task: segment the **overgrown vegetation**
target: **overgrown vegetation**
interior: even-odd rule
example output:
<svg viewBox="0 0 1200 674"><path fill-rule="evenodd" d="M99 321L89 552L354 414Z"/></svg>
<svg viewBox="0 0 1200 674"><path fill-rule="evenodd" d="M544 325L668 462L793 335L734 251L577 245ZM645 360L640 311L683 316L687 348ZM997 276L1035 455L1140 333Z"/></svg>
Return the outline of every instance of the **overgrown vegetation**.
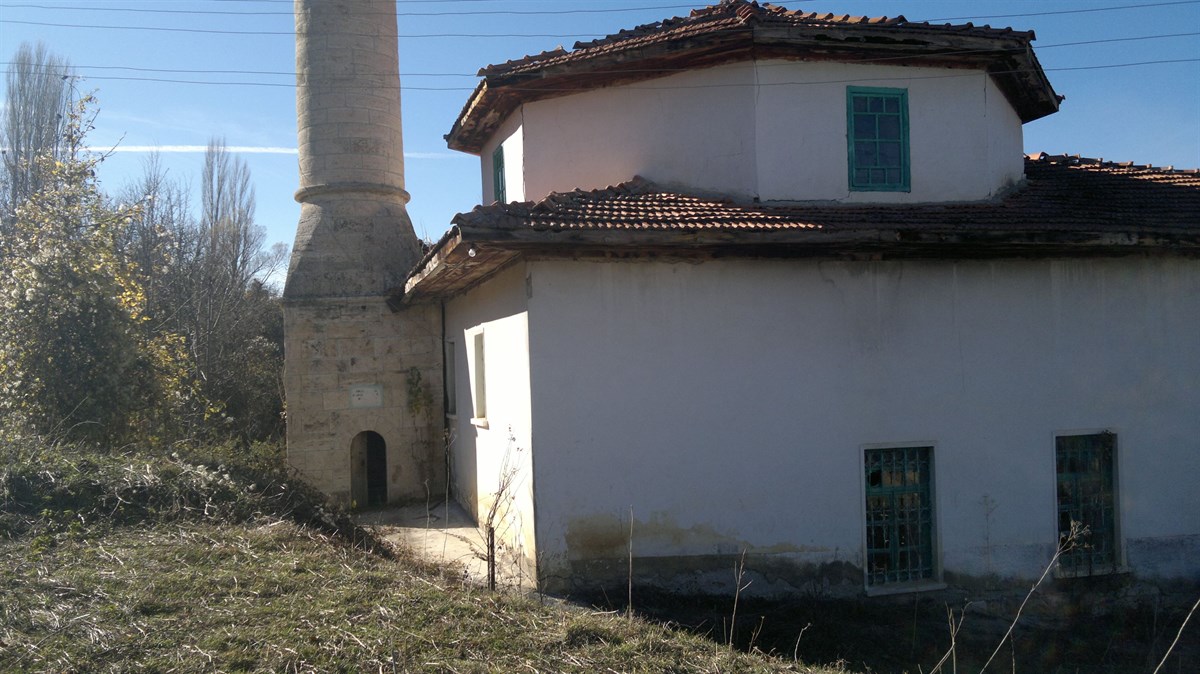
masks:
<svg viewBox="0 0 1200 674"><path fill-rule="evenodd" d="M268 453L256 461L230 461L220 453L96 452L74 447L27 444L5 447L7 463L1 474L4 531L0 545L0 671L52 671L56 672L151 671L645 672L838 672L736 652L695 636L642 620L495 593L462 582L458 572L425 564L376 542L273 467Z"/></svg>
<svg viewBox="0 0 1200 674"><path fill-rule="evenodd" d="M186 522L247 523L265 517L286 520L330 534L338 534L372 549L378 547L365 533L355 529L348 518L327 508L317 491L284 473L279 447L261 443L248 452L234 443L196 448L180 445L169 451L130 449L119 451L100 449L88 444L45 441L35 436L16 440L0 440L4 465L0 472L0 538L29 537L34 549L46 549L83 532L101 533L120 526Z"/></svg>
<svg viewBox="0 0 1200 674"><path fill-rule="evenodd" d="M282 322L277 295L266 280L285 258L286 247L265 248L264 229L254 224L254 195L246 166L218 141L210 142L201 174L200 215L193 216L186 186L168 178L155 158L147 162L144 179L114 199L103 191L96 174L106 156L89 151L86 139L96 117L94 97L79 93L69 65L40 46L21 45L8 72L5 112L0 122L0 272L0 433L13 436L32 433L109 443L237 440L246 445L282 434Z"/></svg>

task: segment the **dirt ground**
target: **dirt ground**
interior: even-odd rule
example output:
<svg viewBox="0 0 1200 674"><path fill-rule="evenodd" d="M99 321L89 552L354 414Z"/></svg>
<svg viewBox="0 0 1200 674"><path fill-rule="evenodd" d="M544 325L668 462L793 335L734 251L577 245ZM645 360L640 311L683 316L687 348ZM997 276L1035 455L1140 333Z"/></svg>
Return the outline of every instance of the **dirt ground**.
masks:
<svg viewBox="0 0 1200 674"><path fill-rule="evenodd" d="M412 504L364 510L354 515L355 522L371 530L380 538L406 546L426 559L439 563L457 565L462 571L465 580L482 585L487 583L486 541L473 520L457 503L440 501L428 507L424 504ZM501 563L496 565L497 587L518 589L529 583L514 575L512 566Z"/></svg>

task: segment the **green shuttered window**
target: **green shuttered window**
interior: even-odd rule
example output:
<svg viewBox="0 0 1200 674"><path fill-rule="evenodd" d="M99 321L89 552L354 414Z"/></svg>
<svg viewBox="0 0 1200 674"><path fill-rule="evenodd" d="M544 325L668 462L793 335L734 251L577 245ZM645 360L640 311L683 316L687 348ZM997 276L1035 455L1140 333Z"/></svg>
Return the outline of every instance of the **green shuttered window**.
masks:
<svg viewBox="0 0 1200 674"><path fill-rule="evenodd" d="M910 191L909 136L907 93L905 89L847 87L849 157L849 186L852 191Z"/></svg>
<svg viewBox="0 0 1200 674"><path fill-rule="evenodd" d="M1059 559L1059 570L1072 575L1084 575L1110 573L1116 571L1116 519L1114 489L1114 467L1116 436L1106 433L1056 436L1056 462L1058 517L1058 529L1061 543L1066 542L1071 535L1073 521L1080 533Z"/></svg>
<svg viewBox="0 0 1200 674"><path fill-rule="evenodd" d="M870 586L926 580L934 577L933 519L931 447L898 447L866 450L864 458L866 493L867 582Z"/></svg>
<svg viewBox="0 0 1200 674"><path fill-rule="evenodd" d="M503 146L499 146L493 153L492 158L492 169L494 200L501 203L507 203L506 194L504 157Z"/></svg>

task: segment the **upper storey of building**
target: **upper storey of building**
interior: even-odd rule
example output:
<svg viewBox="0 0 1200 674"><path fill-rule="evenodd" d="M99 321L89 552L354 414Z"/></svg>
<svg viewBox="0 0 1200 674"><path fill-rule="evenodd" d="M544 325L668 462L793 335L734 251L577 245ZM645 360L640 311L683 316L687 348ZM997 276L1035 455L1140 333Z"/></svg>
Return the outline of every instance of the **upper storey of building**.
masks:
<svg viewBox="0 0 1200 674"><path fill-rule="evenodd" d="M538 200L553 192L601 188L641 176L665 187L764 202L819 201L858 203L915 203L973 201L992 198L1023 178L1022 123L1056 112L1060 101L1032 51L1033 33L967 25L933 25L904 19L821 15L745 0L725 0L719 4L598 39L489 67L446 138L451 148L480 155L484 202Z"/></svg>

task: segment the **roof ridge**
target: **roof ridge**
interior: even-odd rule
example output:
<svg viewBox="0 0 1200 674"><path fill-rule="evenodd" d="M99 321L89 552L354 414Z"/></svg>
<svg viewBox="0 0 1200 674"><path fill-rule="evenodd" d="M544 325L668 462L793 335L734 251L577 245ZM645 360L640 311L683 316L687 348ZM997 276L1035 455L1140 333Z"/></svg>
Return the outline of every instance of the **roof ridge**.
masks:
<svg viewBox="0 0 1200 674"><path fill-rule="evenodd" d="M576 188L570 191L562 192L554 192L535 202L529 202L531 211L546 211L560 205L566 205L576 201L580 198L605 198L625 196L642 196L652 194L666 194L667 192L651 181L646 179L639 175L635 175L632 179L613 185L592 189Z"/></svg>
<svg viewBox="0 0 1200 674"><path fill-rule="evenodd" d="M813 24L831 25L899 26L964 31L983 30L995 33L1028 35L1033 40L1033 31L1016 31L1010 27L993 28L989 25L975 26L971 21L964 24L913 22L900 15L894 17L823 13L798 9L788 9L784 6L755 0L722 0L718 3L692 9L687 16L675 16L639 25L587 41L576 41L571 50L565 50L561 45L554 49L483 67L479 72L479 76L500 74L508 70L555 57L571 55L594 47L609 46L627 40L646 36L655 32L668 31L723 19L736 19L742 26L763 19L791 19Z"/></svg>
<svg viewBox="0 0 1200 674"><path fill-rule="evenodd" d="M1115 168L1157 172L1161 173L1190 175L1200 173L1200 168L1176 168L1172 165L1162 167L1151 164L1140 164L1134 161L1113 161L1102 158L1085 157L1078 154L1051 154L1041 151L1025 155L1027 160L1036 163L1062 164L1072 166L1105 169Z"/></svg>

